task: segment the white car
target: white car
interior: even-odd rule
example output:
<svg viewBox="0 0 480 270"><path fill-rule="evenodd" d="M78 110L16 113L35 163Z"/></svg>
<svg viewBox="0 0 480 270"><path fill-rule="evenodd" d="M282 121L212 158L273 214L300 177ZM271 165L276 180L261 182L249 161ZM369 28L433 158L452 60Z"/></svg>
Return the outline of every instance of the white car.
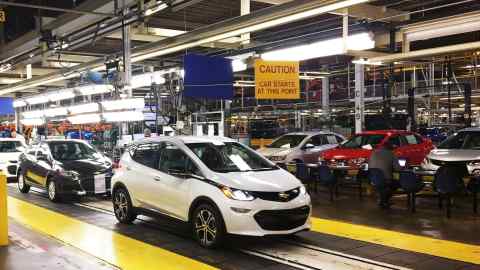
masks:
<svg viewBox="0 0 480 270"><path fill-rule="evenodd" d="M0 169L6 176L8 182L12 182L16 181L17 177L18 163L19 156L22 154L26 147L25 140L18 138L0 138Z"/></svg>
<svg viewBox="0 0 480 270"><path fill-rule="evenodd" d="M257 236L293 234L310 228L311 200L302 183L291 174L277 166L251 149L229 138L212 137L177 136L179 137L160 137L142 140L131 145L122 157L119 166L112 180L112 200L116 217L122 223L131 223L138 214L162 214L190 223L196 239L203 247L213 247L218 245L227 233L232 234Z"/></svg>

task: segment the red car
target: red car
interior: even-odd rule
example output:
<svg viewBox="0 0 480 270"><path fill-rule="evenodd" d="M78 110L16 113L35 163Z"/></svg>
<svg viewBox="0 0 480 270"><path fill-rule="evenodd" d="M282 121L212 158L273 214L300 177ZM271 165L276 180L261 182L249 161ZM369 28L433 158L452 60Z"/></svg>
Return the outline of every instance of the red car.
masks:
<svg viewBox="0 0 480 270"><path fill-rule="evenodd" d="M367 131L356 134L338 147L324 152L319 159L319 161L332 167L339 167L357 170L363 164L367 163L373 149L381 147L384 143L388 141L393 145L396 156L400 159L405 159L408 166L420 166L425 157L434 147L431 141L414 132L395 130L379 130L375 131Z"/></svg>

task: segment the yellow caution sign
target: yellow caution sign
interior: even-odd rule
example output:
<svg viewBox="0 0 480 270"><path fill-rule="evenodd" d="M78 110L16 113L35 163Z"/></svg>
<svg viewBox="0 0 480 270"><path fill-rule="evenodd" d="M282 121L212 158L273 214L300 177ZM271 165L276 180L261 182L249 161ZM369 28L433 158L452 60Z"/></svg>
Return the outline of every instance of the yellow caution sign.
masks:
<svg viewBox="0 0 480 270"><path fill-rule="evenodd" d="M255 62L255 97L258 99L300 99L299 61L265 61L258 59Z"/></svg>
<svg viewBox="0 0 480 270"><path fill-rule="evenodd" d="M7 208L7 179L5 175L0 171L0 246L4 246L8 245L8 229Z"/></svg>

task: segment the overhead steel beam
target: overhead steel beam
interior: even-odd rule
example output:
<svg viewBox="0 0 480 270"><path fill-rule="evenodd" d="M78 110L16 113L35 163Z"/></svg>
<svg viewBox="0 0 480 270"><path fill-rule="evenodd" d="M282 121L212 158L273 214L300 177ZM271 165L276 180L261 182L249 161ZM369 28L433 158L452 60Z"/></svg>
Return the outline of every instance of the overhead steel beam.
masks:
<svg viewBox="0 0 480 270"><path fill-rule="evenodd" d="M258 31L312 17L351 6L356 4L368 2L370 0L347 0L343 1L335 0L298 0L293 2L267 8L242 16L230 19L200 28L175 37L168 38L153 43L138 47L132 50L132 62L136 62L151 58L184 50L190 48L200 46L201 44L214 42L237 36L246 33ZM80 72L95 69L102 69L104 65L104 60L100 59L94 61L78 65L73 68L66 68L61 71L11 85L7 87L0 88L0 95L2 95L40 85L46 82L57 81L78 76Z"/></svg>
<svg viewBox="0 0 480 270"><path fill-rule="evenodd" d="M67 9L54 7L39 5L22 3L5 1L0 1L0 5L6 6L25 7L23 8L37 9L44 10L57 11L61 12L78 14L85 15L94 15L106 17L115 17L116 15L112 13L97 12L93 11L88 11L73 9Z"/></svg>

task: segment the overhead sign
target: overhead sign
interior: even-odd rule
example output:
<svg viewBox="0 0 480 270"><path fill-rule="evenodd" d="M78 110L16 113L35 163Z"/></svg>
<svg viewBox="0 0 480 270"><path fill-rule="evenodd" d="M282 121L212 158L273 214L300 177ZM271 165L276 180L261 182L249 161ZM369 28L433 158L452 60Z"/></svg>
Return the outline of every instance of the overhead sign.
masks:
<svg viewBox="0 0 480 270"><path fill-rule="evenodd" d="M300 99L299 67L299 61L265 61L258 59L255 62L255 97L258 99Z"/></svg>

